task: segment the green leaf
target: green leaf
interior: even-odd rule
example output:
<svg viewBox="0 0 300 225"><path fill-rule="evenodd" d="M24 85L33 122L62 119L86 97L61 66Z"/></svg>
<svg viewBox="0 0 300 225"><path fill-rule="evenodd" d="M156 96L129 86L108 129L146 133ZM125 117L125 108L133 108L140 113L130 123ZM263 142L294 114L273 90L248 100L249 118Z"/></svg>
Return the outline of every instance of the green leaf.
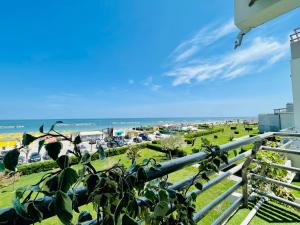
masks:
<svg viewBox="0 0 300 225"><path fill-rule="evenodd" d="M137 176L138 182L143 182L147 181L147 175L143 167L140 167L137 172Z"/></svg>
<svg viewBox="0 0 300 225"><path fill-rule="evenodd" d="M16 167L18 163L18 160L20 153L18 149L14 149L10 151L5 154L3 161L3 163L6 169L13 171L15 171Z"/></svg>
<svg viewBox="0 0 300 225"><path fill-rule="evenodd" d="M61 191L59 191L56 193L55 200L55 205L56 213L60 220L63 224L71 224L73 216L72 203L72 201L69 196L65 193Z"/></svg>
<svg viewBox="0 0 300 225"><path fill-rule="evenodd" d="M58 175L59 183L60 187L63 192L68 192L71 186L75 183L76 183L77 179L79 178L76 171L70 167L65 169Z"/></svg>
<svg viewBox="0 0 300 225"><path fill-rule="evenodd" d="M203 173L201 176L204 180L209 181L210 180L206 173Z"/></svg>
<svg viewBox="0 0 300 225"><path fill-rule="evenodd" d="M237 150L235 150L237 149L233 150L234 156L237 156L238 154Z"/></svg>
<svg viewBox="0 0 300 225"><path fill-rule="evenodd" d="M15 195L17 199L19 199L23 198L23 196L27 189L27 187L22 187L18 188L15 192Z"/></svg>
<svg viewBox="0 0 300 225"><path fill-rule="evenodd" d="M0 164L0 172L3 172L5 169L5 167L3 163L1 161Z"/></svg>
<svg viewBox="0 0 300 225"><path fill-rule="evenodd" d="M83 141L81 141L81 137L79 135L75 137L74 142L75 146L77 144L79 144Z"/></svg>
<svg viewBox="0 0 300 225"><path fill-rule="evenodd" d="M42 125L39 129L40 134L41 133L44 133L44 125Z"/></svg>
<svg viewBox="0 0 300 225"><path fill-rule="evenodd" d="M91 155L87 152L85 152L84 155L83 155L81 160L82 164L86 165L87 164L91 162Z"/></svg>
<svg viewBox="0 0 300 225"><path fill-rule="evenodd" d="M13 198L13 206L17 214L22 217L26 218L27 213L24 206L20 203L20 200L15 198L14 200Z"/></svg>
<svg viewBox="0 0 300 225"><path fill-rule="evenodd" d="M56 121L51 127L49 131L49 132L54 130L54 129L57 124L61 124L64 122L62 121Z"/></svg>
<svg viewBox="0 0 300 225"><path fill-rule="evenodd" d="M78 217L77 222L77 223L81 223L92 220L93 219L91 214L87 211L84 211L80 212L80 213Z"/></svg>
<svg viewBox="0 0 300 225"><path fill-rule="evenodd" d="M63 155L59 157L56 161L58 165L61 169L65 169L65 168L69 167L69 161L70 161L68 156L67 155Z"/></svg>
<svg viewBox="0 0 300 225"><path fill-rule="evenodd" d="M37 138L29 134L25 133L23 134L22 145L27 146L29 145L37 139Z"/></svg>
<svg viewBox="0 0 300 225"><path fill-rule="evenodd" d="M123 210L124 207L125 209L128 204L129 198L129 196L126 192L123 197L119 203L115 211L114 217L115 215L115 220L119 220L118 219L121 214Z"/></svg>
<svg viewBox="0 0 300 225"><path fill-rule="evenodd" d="M104 149L101 145L98 145L97 149L99 156L100 160L104 160L106 157L106 155Z"/></svg>
<svg viewBox="0 0 300 225"><path fill-rule="evenodd" d="M46 179L44 184L43 191L50 193L56 192L58 189L58 177L59 176L55 175L51 177L47 179Z"/></svg>
<svg viewBox="0 0 300 225"><path fill-rule="evenodd" d="M38 209L33 202L31 202L27 204L25 208L27 213L27 217L35 221L41 221L43 219L43 215L41 211L38 210Z"/></svg>
<svg viewBox="0 0 300 225"><path fill-rule="evenodd" d="M31 185L26 188L30 191L37 192L41 192L42 191L39 185Z"/></svg>
<svg viewBox="0 0 300 225"><path fill-rule="evenodd" d="M114 218L112 214L108 214L104 215L103 223L101 224L106 225L115 225Z"/></svg>
<svg viewBox="0 0 300 225"><path fill-rule="evenodd" d="M229 164L228 159L229 158L225 155L223 155L220 157L223 161L224 162L227 164Z"/></svg>
<svg viewBox="0 0 300 225"><path fill-rule="evenodd" d="M88 191L90 193L95 189L98 184L99 186L100 181L99 177L95 174L91 174L93 175L88 176L85 183Z"/></svg>
<svg viewBox="0 0 300 225"><path fill-rule="evenodd" d="M45 145L45 148L48 154L52 159L57 160L59 154L62 148L62 146L61 142L52 142L54 143L49 143Z"/></svg>
<svg viewBox="0 0 300 225"><path fill-rule="evenodd" d="M154 191L148 188L146 188L144 195L147 199L153 202L156 201L157 197L156 199L156 195Z"/></svg>
<svg viewBox="0 0 300 225"><path fill-rule="evenodd" d="M203 185L199 182L198 181L195 185L195 187L199 190L203 190Z"/></svg>
<svg viewBox="0 0 300 225"><path fill-rule="evenodd" d="M154 210L154 213L155 217L163 217L168 213L169 209L169 207L168 202L162 201L163 202L159 202L156 206Z"/></svg>
<svg viewBox="0 0 300 225"><path fill-rule="evenodd" d="M194 192L192 192L191 195L191 199L194 201L196 201L197 198L197 194ZM195 186L196 186L196 185L195 184ZM201 188L201 190L202 190L202 189Z"/></svg>
<svg viewBox="0 0 300 225"><path fill-rule="evenodd" d="M38 148L38 152L39 154L45 142L45 140L40 140L39 143Z"/></svg>
<svg viewBox="0 0 300 225"><path fill-rule="evenodd" d="M217 168L219 168L221 164L221 160L217 158L216 158L214 159L213 160L214 165L215 164Z"/></svg>
<svg viewBox="0 0 300 225"><path fill-rule="evenodd" d="M162 203L162 201L168 202L169 200L169 195L167 191L163 189L161 189L161 191L160 189L158 193L159 197L159 199Z"/></svg>
<svg viewBox="0 0 300 225"><path fill-rule="evenodd" d="M139 223L133 219L133 218L126 214L125 213L122 217L122 225L139 225Z"/></svg>

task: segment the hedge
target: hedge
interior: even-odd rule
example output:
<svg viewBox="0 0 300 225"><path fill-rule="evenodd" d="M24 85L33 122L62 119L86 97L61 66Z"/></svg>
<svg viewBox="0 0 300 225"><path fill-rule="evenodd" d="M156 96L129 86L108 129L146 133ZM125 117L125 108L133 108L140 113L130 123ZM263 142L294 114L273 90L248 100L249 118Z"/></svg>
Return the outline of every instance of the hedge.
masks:
<svg viewBox="0 0 300 225"><path fill-rule="evenodd" d="M49 160L49 161L31 163L27 164L24 164L17 167L18 171L23 175L27 175L35 173L44 172L58 168L57 162L53 160ZM124 146L105 150L106 157L109 157L117 155L125 154L129 147L128 145ZM74 157L70 157L70 163L72 164L76 164L78 163L78 159ZM92 161L97 160L99 159L99 155L97 154L93 154L91 159ZM137 145L141 148L146 148L148 143L142 143Z"/></svg>
<svg viewBox="0 0 300 225"><path fill-rule="evenodd" d="M186 141L188 142L189 141L194 138L199 137L200 137L216 133L221 132L225 131L224 130L223 128L218 128L220 129L215 129L204 131L192 132L194 133L187 134L184 136Z"/></svg>
<svg viewBox="0 0 300 225"><path fill-rule="evenodd" d="M167 152L166 151L162 149L161 145L156 144L148 143L146 147L152 150L167 154ZM179 149L178 150L172 151L171 152L172 155L175 156L181 157L186 155L186 152L182 151L184 150Z"/></svg>

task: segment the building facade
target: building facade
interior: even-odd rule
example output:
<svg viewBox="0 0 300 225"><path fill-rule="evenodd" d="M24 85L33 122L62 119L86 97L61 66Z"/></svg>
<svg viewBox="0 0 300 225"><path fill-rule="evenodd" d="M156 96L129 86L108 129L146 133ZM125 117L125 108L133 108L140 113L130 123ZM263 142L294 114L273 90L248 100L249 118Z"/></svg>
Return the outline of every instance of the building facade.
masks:
<svg viewBox="0 0 300 225"><path fill-rule="evenodd" d="M290 128L295 126L294 119L294 108L292 103L286 103L286 108L274 109L274 112L269 114L261 114L258 116L259 124L259 130L261 133L266 132L272 131L274 132L279 131L283 129Z"/></svg>

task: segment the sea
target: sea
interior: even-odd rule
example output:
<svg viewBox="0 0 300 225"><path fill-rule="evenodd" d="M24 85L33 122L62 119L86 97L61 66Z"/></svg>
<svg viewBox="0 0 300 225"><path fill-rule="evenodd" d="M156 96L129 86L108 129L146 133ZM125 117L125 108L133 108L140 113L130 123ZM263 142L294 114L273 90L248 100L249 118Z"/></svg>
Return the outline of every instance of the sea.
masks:
<svg viewBox="0 0 300 225"><path fill-rule="evenodd" d="M22 120L0 120L0 134L8 133L38 132L40 126L44 124L44 130L48 129L57 121L62 121L63 123L57 124L56 129L62 131L88 131L101 130L107 128L123 129L144 126L152 125L171 124L189 124L194 123L217 122L233 120L254 120L257 118L249 117L205 117L193 118L189 117L187 118L116 118L94 119L44 119Z"/></svg>

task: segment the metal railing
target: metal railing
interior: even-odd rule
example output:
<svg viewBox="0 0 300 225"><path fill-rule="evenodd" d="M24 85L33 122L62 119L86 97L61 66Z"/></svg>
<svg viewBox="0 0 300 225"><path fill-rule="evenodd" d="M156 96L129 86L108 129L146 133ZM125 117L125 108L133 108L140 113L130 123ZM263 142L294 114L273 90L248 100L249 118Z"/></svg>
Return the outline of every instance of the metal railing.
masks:
<svg viewBox="0 0 300 225"><path fill-rule="evenodd" d="M290 39L291 43L292 43L300 41L300 27L295 29L293 34L290 35Z"/></svg>
<svg viewBox="0 0 300 225"><path fill-rule="evenodd" d="M223 170L227 168L232 168L215 177L204 185L202 190L195 190L188 193L190 195L194 193L198 195L208 190L230 176L238 172L242 171L242 178L231 187L199 211L194 214L194 221L198 222L214 208L239 188L243 188L243 196L236 199L212 224L216 225L221 224L225 221L242 205L247 206L249 196L254 193L258 196L272 198L294 207L300 208L299 204L274 196L251 189L248 185L248 179L265 179L263 181L299 190L293 185L289 185L271 178L262 177L248 173L248 167L252 161L259 164L265 163L255 159L257 151L270 151L300 155L300 151L281 148L273 148L266 146L262 146L263 141L267 138L273 137L274 135L288 137L300 137L299 133L271 132L243 139L225 144L220 146L220 151L230 151L249 144L254 144L252 151L248 151L234 157L229 160L228 164L221 164L220 169ZM161 163L160 170L147 170L147 182L156 179L189 166L196 164L207 158L210 155L205 151ZM0 224L31 224L39 221L29 220L19 215L14 208L8 208L0 209L1 215L0 220ZM42 212L44 220L55 215L54 204L50 203L55 199L52 197L46 197L36 200L35 205L38 210ZM71 196L76 195L77 199L76 205L79 207L88 204L87 191L85 188L79 188L72 192L67 193ZM195 181L195 176L191 176L173 184L168 187L171 190L183 190ZM299 173L300 169L277 164L267 164L274 167L288 170ZM252 214L245 219L251 221L251 216L256 214L251 211ZM146 203L141 199L137 204L142 205ZM170 209L170 213L176 209L173 205ZM247 221L243 224L248 224Z"/></svg>

